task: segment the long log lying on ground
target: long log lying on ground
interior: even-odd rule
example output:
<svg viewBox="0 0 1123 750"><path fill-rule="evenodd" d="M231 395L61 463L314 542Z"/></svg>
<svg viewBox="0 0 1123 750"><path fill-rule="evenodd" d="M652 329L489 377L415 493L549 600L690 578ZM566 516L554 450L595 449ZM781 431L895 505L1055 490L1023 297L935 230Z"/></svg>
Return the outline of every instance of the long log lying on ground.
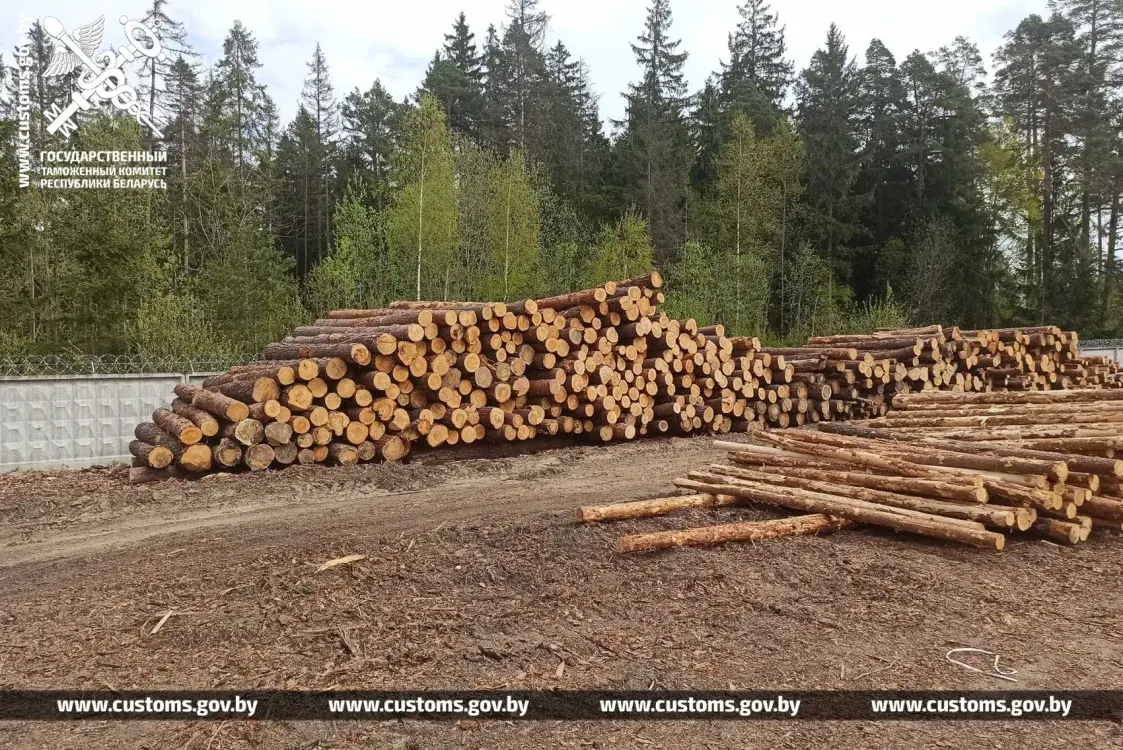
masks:
<svg viewBox="0 0 1123 750"><path fill-rule="evenodd" d="M714 474L771 485L797 488L855 499L895 508L905 509L931 515L971 521L1005 529L1018 528L1025 530L1032 522L1032 516L1014 509L985 506L977 503L965 504L912 496L899 493L791 476L784 474L768 473L711 463L707 472L690 472L689 478L705 481Z"/></svg>
<svg viewBox="0 0 1123 750"><path fill-rule="evenodd" d="M830 533L853 525L852 521L821 514L813 514L763 521L735 523L679 530L630 535L619 538L618 551L623 552L651 551L681 547L703 547L735 542L749 542L782 537Z"/></svg>
<svg viewBox="0 0 1123 750"><path fill-rule="evenodd" d="M717 479L704 481L680 478L673 480L676 486L698 492L734 495L758 502L810 513L822 513L864 523L975 546L1000 550L1005 546L1005 538L1002 534L986 531L982 524L971 524L934 516L920 518L922 514L906 515L898 509L884 509L875 505L836 496L792 488L783 488L732 480Z"/></svg>
<svg viewBox="0 0 1123 750"><path fill-rule="evenodd" d="M702 493L627 502L598 506L585 506L577 509L577 519L581 522L594 522L615 521L650 517L667 514L678 510L690 508L717 507L739 503L739 498L733 496Z"/></svg>
<svg viewBox="0 0 1123 750"><path fill-rule="evenodd" d="M1054 404L1096 401L1123 401L1123 390L1093 391L1065 391L1021 392L1008 393L1003 392L979 393L929 392L914 394L904 394L894 398L894 407L900 409L909 409L911 405L919 403L948 405L967 404Z"/></svg>
<svg viewBox="0 0 1123 750"><path fill-rule="evenodd" d="M980 477L964 477L962 481L955 481L893 476L834 470L827 468L802 468L795 466L783 466L781 457L765 457L731 450L729 457L733 463L766 466L770 469L791 476L894 492L900 492L921 496L969 502L986 503L988 496Z"/></svg>

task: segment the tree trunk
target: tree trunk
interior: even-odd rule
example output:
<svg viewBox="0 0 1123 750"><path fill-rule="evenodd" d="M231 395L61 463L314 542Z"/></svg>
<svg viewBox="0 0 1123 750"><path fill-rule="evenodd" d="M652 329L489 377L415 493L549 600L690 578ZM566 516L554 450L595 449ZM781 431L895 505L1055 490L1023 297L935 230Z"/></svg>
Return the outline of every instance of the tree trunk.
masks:
<svg viewBox="0 0 1123 750"><path fill-rule="evenodd" d="M242 448L233 441L227 438L222 438L218 443L212 447L212 454L214 463L219 466L227 468L233 468L239 465L242 459Z"/></svg>
<svg viewBox="0 0 1123 750"><path fill-rule="evenodd" d="M712 546L732 542L749 542L781 537L827 533L852 526L852 521L821 514L814 514L757 522L747 522L625 536L618 541L618 549L620 553L657 550L688 546L697 547Z"/></svg>
<svg viewBox="0 0 1123 750"><path fill-rule="evenodd" d="M982 525L918 513L914 514L869 503L795 488L784 488L716 478L709 481L682 479L673 480L677 487L713 494L728 494L763 503L811 513L820 513L844 518L860 523L866 523L945 540L956 541L970 545L1000 550L1004 547L1005 537L1000 534L986 531Z"/></svg>
<svg viewBox="0 0 1123 750"><path fill-rule="evenodd" d="M594 522L613 521L649 517L668 514L677 510L689 508L718 507L737 503L740 499L733 496L704 493L619 503L600 506L585 506L577 509L577 521L582 522Z"/></svg>
<svg viewBox="0 0 1123 750"><path fill-rule="evenodd" d="M151 468L158 469L163 469L170 465L175 457L170 449L161 445L153 445L137 439L129 443L129 450L132 455L144 462Z"/></svg>
<svg viewBox="0 0 1123 750"><path fill-rule="evenodd" d="M203 389L189 384L179 384L174 387L175 394L195 407L228 421L236 422L246 418L249 412L248 406L244 403L221 394Z"/></svg>

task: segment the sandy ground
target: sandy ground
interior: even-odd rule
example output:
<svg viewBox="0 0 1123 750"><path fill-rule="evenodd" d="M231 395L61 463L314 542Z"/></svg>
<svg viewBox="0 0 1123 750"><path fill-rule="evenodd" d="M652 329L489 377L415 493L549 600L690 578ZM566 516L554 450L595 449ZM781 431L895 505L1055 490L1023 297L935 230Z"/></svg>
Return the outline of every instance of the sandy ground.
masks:
<svg viewBox="0 0 1123 750"><path fill-rule="evenodd" d="M929 689L1005 689L1010 685L947 663L946 651L964 645L999 652L1004 666L1017 669L1018 688L1042 689L1123 688L1123 537L1102 535L1075 550L1018 538L999 554L867 529L713 549L621 556L614 551L619 534L772 516L765 509L737 508L592 527L574 524L576 506L673 493L670 479L715 457L707 439L673 439L600 447L571 447L485 460L445 452L399 466L293 468L285 472L129 487L121 470L0 476L0 688L179 688L420 689L430 688ZM1123 728L1112 723L1000 722L462 722L154 722L12 723L0 726L0 748L566 748L993 748L1123 747ZM348 554L365 554L367 560L316 574L321 562ZM154 636L152 627L169 611L173 613Z"/></svg>

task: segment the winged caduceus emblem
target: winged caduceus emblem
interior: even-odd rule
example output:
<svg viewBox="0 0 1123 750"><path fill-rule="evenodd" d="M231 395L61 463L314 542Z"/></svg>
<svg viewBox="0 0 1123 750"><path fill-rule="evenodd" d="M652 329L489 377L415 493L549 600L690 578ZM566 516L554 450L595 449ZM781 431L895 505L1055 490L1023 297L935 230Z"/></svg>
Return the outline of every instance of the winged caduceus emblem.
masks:
<svg viewBox="0 0 1123 750"><path fill-rule="evenodd" d="M104 28L104 15L93 22L78 28L71 32L70 36L88 57L93 57L102 40ZM56 41L53 54L49 64L43 74L48 77L64 76L82 65L82 60L64 44ZM57 38L62 35L51 34Z"/></svg>

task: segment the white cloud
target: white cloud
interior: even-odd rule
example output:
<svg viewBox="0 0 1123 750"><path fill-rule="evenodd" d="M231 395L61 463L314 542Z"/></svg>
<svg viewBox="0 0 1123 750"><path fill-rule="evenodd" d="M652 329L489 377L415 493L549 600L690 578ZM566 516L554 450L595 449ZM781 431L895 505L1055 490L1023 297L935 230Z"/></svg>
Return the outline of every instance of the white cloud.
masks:
<svg viewBox="0 0 1123 750"><path fill-rule="evenodd" d="M398 99L414 92L427 65L461 9L481 45L489 23L504 24L504 0L408 0L404 2L323 0L313 3L284 0L171 0L167 12L185 22L193 44L209 64L221 54L222 41L235 19L241 20L258 38L262 77L286 119L295 112L307 63L318 40L325 50L339 96L356 86L366 89L377 76ZM935 4L880 0L772 0L787 31L788 48L798 70L806 66L814 50L823 44L829 23L836 22L846 37L852 54L861 62L871 38L880 38L901 62L912 50L932 51L961 34L978 43L988 60L1006 32L1028 13L1046 13L1046 0L948 0ZM550 43L560 38L572 52L588 62L605 117L619 118L624 110L620 94L637 75L630 44L643 29L647 0L543 0L542 6L551 16ZM672 0L673 32L690 56L685 70L692 90L700 86L726 55L726 38L738 20L735 0ZM121 13L140 18L146 4L141 0L17 0L19 14L59 17L68 28L89 22L97 13L106 15L106 43L121 44L123 37L116 20ZM8 28L0 30L6 64L17 41L18 16L8 16Z"/></svg>

